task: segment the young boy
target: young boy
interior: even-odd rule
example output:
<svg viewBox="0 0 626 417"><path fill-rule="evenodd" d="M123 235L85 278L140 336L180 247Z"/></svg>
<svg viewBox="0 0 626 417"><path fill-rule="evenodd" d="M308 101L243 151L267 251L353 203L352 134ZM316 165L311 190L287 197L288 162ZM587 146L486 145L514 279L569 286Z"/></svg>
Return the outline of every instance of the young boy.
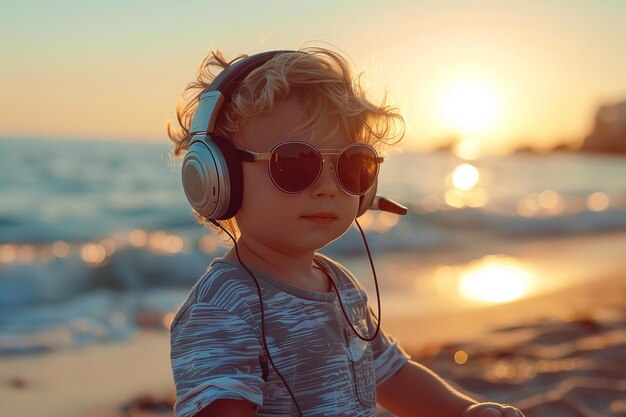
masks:
<svg viewBox="0 0 626 417"><path fill-rule="evenodd" d="M434 373L413 361L379 326L367 303L367 295L353 276L341 265L315 252L343 235L359 215L372 204L380 161L376 149L394 140L394 127L403 123L395 108L369 103L342 56L323 48L294 51L275 51L227 62L219 51L211 53L202 64L197 81L188 86L177 108L180 129L167 128L177 156L187 149L183 166L183 186L198 219L234 236L235 246L221 259L215 259L187 297L171 324L171 360L177 392L176 416L375 416L376 402L399 416L521 417L521 411L495 403L479 403L453 389ZM214 77L212 69L223 70Z"/></svg>

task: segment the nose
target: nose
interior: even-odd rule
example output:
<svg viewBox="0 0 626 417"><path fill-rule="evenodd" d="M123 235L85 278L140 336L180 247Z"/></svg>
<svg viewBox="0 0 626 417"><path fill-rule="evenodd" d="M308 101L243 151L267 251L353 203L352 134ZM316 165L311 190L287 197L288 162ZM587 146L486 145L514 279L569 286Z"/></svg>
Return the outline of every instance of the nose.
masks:
<svg viewBox="0 0 626 417"><path fill-rule="evenodd" d="M314 196L335 196L339 191L339 186L336 179L335 170L336 163L335 158L325 156L323 159L323 167L319 177L313 185L311 191Z"/></svg>

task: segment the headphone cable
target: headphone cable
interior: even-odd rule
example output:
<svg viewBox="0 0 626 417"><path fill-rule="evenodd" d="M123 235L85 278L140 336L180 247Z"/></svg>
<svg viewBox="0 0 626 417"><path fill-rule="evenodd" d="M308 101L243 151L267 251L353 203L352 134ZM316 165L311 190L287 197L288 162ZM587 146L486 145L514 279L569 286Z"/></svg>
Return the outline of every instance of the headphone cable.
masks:
<svg viewBox="0 0 626 417"><path fill-rule="evenodd" d="M261 329L263 348L268 359L273 369L284 385L288 392L297 410L300 417L304 417L294 394L287 382L274 363L267 344L265 333L265 322L263 300L260 286L256 278L252 272L243 262L240 256L236 240L233 235L224 228L220 223L213 219L209 219L211 223L218 227L228 235L234 244L236 254L239 261L242 266L252 278L256 286L260 302L261 324Z"/></svg>
<svg viewBox="0 0 626 417"><path fill-rule="evenodd" d="M244 269L252 278L255 284L260 302L262 345L269 362L277 375L284 385L288 392L297 410L300 417L303 417L302 411L292 390L282 374L275 365L270 353L269 348L266 341L264 308L262 294L259 284L255 276L252 272L243 262L240 256L236 240L232 234L227 230L217 221L213 219L209 219L211 223L226 233L233 242L237 258ZM376 272L370 250L364 232L357 219L354 220L361 234L366 250L374 278L377 300L377 308L376 325L376 329L373 336L367 337L361 335L352 323L346 311L341 298L340 293L331 274L319 260L315 259L314 260L319 269L328 277L333 288L337 295L342 312L347 322L355 335L364 341L371 341L375 339L380 331L381 315L381 307L379 287Z"/></svg>
<svg viewBox="0 0 626 417"><path fill-rule="evenodd" d="M377 336L380 330L381 316L381 306L378 282L376 272L369 247L364 233L357 219L354 220L361 234L366 250L374 278L377 300L377 316L373 316L377 319L376 328L373 336L367 337L360 334L351 321L345 309L338 289L335 282L330 273L322 263L318 259L314 259L314 262L318 265L318 269L322 271L329 279L333 288L337 295L342 312L348 324L356 336L362 340L368 342L374 340Z"/></svg>

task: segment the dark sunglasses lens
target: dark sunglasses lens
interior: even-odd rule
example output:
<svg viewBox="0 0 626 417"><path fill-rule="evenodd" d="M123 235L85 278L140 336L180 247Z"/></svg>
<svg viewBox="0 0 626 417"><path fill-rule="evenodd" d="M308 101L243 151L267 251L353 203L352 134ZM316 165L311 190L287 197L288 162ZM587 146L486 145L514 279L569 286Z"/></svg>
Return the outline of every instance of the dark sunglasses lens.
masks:
<svg viewBox="0 0 626 417"><path fill-rule="evenodd" d="M275 148L272 153L269 165L270 173L272 179L277 187L286 192L291 193L296 193L304 191L314 183L318 177L322 166L322 159L320 154L312 147L302 143L284 143Z"/></svg>
<svg viewBox="0 0 626 417"><path fill-rule="evenodd" d="M345 149L340 155L337 162L337 172L339 180L346 191L352 194L361 195L365 193L371 186L376 178L378 170L378 163L376 153L372 148L361 145L357 145Z"/></svg>

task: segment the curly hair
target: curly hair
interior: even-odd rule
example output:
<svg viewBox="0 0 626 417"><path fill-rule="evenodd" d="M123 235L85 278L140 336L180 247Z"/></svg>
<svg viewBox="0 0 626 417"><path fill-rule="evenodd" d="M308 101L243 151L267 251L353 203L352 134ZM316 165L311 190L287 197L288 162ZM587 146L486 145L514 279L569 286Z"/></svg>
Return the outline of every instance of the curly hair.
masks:
<svg viewBox="0 0 626 417"><path fill-rule="evenodd" d="M380 149L385 145L391 145L400 141L404 135L404 121L398 109L387 105L385 95L380 104L376 105L369 101L361 85L361 74L354 75L346 59L337 53L326 48L305 48L294 52L278 54L248 74L235 90L232 97L226 98L228 105L223 108L216 129L217 134L228 138L245 129L247 120L263 113L270 112L276 104L290 96L297 96L303 106L305 115L297 126L297 132L313 131L330 136L338 131L344 132L355 142L366 143ZM173 154L177 157L183 155L191 142L190 127L199 103L199 97L209 86L219 72L247 55L241 55L229 62L219 50L213 50L201 63L196 80L186 86L177 103L176 111L179 128L175 128L171 122L167 122L167 134L174 143ZM236 237L239 232L234 218L221 223ZM320 132L322 115L331 117L330 131ZM201 224L212 224L193 211Z"/></svg>

